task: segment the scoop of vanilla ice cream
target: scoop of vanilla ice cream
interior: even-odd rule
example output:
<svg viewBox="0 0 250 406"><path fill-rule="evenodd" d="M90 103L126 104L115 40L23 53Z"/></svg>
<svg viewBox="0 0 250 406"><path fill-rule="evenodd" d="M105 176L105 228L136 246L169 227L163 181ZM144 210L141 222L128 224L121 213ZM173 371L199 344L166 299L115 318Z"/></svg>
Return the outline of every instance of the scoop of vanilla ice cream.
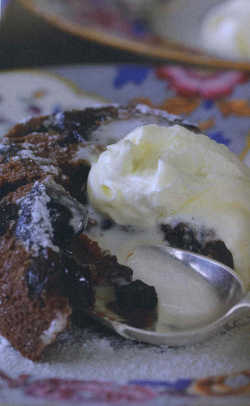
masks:
<svg viewBox="0 0 250 406"><path fill-rule="evenodd" d="M92 165L88 180L88 193L91 204L98 210L108 215L117 223L123 225L135 225L143 228L156 226L161 223L175 223L182 221L192 224L199 230L205 229L213 231L216 238L222 240L233 255L236 267L246 281L250 276L250 171L228 148L213 141L203 134L196 134L181 126L177 125L166 127L154 125L146 125L135 129L124 138L116 143L108 146L106 150L100 155L98 161Z"/></svg>
<svg viewBox="0 0 250 406"><path fill-rule="evenodd" d="M239 180L242 185L242 193L244 194L245 183L249 186L249 169L239 161L237 157L224 146L218 144L202 134L196 134L179 125L168 127L153 125L138 127L117 143L108 146L106 151L101 154L98 160L91 168L88 180L88 192L91 203L100 211L107 214L119 224L125 225L132 224L140 226L151 226L164 220L182 211L184 207L190 206L193 202L197 200L209 190L223 190L224 184L234 185L234 181ZM235 196L221 194L220 200L226 201L235 200Z"/></svg>
<svg viewBox="0 0 250 406"><path fill-rule="evenodd" d="M243 58L250 58L250 0L229 0L212 8L204 20L201 31L201 36L202 44L208 49L217 53L228 57Z"/></svg>

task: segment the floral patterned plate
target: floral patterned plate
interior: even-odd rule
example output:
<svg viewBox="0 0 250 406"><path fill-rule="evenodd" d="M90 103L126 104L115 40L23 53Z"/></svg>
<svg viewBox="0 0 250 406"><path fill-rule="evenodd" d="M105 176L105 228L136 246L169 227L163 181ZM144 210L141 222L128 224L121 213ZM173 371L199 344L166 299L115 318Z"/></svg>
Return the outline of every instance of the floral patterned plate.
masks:
<svg viewBox="0 0 250 406"><path fill-rule="evenodd" d="M85 330L73 328L60 336L55 344L48 349L40 362L36 363L24 358L12 348L5 339L0 338L0 406L98 405L166 405L174 406L205 405L246 406L250 404L250 316L244 315L228 325L219 333L206 342L194 346L178 348L163 346L159 347L128 341L87 320ZM33 71L6 72L0 74L0 134L4 133L12 124L29 116L49 113L72 108L82 108L88 105L98 105L108 99L113 102L124 103L137 100L169 111L197 122L206 134L218 142L226 145L250 166L250 106L249 102L250 82L248 75L236 71L215 73L187 69L180 66L163 66L159 67L130 65L126 66L91 66L59 67L39 72Z"/></svg>
<svg viewBox="0 0 250 406"><path fill-rule="evenodd" d="M43 17L48 21L62 29L68 31L81 37L100 42L104 44L131 51L154 58L165 60L171 60L206 66L242 69L250 71L250 61L243 60L223 59L203 52L199 43L201 22L210 7L222 1L220 0L189 0L189 8L185 4L185 0L52 0L19 0L25 7ZM171 2L168 12L164 9ZM164 36L161 32L163 26Z"/></svg>

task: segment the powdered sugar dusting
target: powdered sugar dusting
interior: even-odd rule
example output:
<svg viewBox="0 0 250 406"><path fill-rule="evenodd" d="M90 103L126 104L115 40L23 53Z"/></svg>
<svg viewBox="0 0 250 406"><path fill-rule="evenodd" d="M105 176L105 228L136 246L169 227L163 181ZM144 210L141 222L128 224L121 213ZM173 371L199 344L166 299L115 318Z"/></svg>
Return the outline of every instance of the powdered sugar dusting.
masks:
<svg viewBox="0 0 250 406"><path fill-rule="evenodd" d="M249 368L250 358L250 326L249 317L233 323L208 341L201 344L188 347L173 348L165 346L159 347L128 341L92 325L86 330L74 329L60 335L55 344L48 348L41 362L36 363L24 358L11 347L5 339L0 340L0 362L5 371L14 375L25 373L31 374L35 377L56 377L83 379L97 379L101 381L114 381L124 383L130 380L139 379L174 380L180 378L200 378L212 375L217 375L234 372Z"/></svg>
<svg viewBox="0 0 250 406"><path fill-rule="evenodd" d="M27 250L32 249L35 255L38 255L40 248L51 248L54 252L59 252L59 248L53 244L52 240L53 238L53 230L47 205L50 201L50 198L47 193L45 185L36 181L31 192L21 200L21 207L19 213L19 219L16 232L18 237L21 239Z"/></svg>
<svg viewBox="0 0 250 406"><path fill-rule="evenodd" d="M16 231L17 236L28 250L32 249L33 253L35 256L39 255L40 250L44 248L49 248L56 252L59 252L59 248L54 243L54 232L51 215L48 205L51 201L56 202L65 207L70 213L69 225L73 228L73 234L76 234L80 232L85 228L87 220L87 211L82 205L68 194L62 186L58 184L49 176L42 182L37 181L29 193L19 201L20 206L19 215Z"/></svg>

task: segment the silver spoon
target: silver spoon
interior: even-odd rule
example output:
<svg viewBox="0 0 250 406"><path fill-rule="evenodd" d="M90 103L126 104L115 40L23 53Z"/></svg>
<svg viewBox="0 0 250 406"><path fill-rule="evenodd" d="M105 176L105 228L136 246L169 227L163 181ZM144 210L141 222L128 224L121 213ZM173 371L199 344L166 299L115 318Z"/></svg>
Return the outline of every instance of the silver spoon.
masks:
<svg viewBox="0 0 250 406"><path fill-rule="evenodd" d="M184 295L186 294L187 300L194 300L196 292L200 294L201 298L198 297L198 308L200 303L205 300L203 296L209 294L209 301L213 308L210 314L203 314L201 309L198 319L193 319L185 315L180 318L178 306L177 307L177 323L175 323L176 317L171 314L171 317L166 316L166 320L159 321L159 310L152 312L151 317L146 318L145 325L141 326L143 317L135 312L131 317L124 317L110 305L112 294L113 296L112 288L98 288L96 294L96 303L94 308L90 315L121 335L126 338L157 345L165 344L170 345L177 346L197 343L207 338L228 322L232 318L236 316L239 312L250 308L250 293L246 293L245 289L241 280L233 270L225 265L209 258L201 255L179 249L173 248L166 246L160 245L158 246L144 246L138 247L134 250L141 250L143 255L148 254L146 261L148 267L151 257L154 264L154 256L161 257L166 263L166 274L167 272L169 258L176 258L177 264L184 264L186 268L185 272ZM172 294L177 301L174 305L169 305L171 309L178 305L178 299L179 290L177 280L176 295ZM188 293L188 289L189 281L193 279L195 288ZM175 289L171 285L171 280L174 274L170 274L170 285L171 293ZM147 272L156 272L158 270L152 269ZM181 270L180 277L183 278L183 270ZM168 303L166 306L166 315L168 310ZM195 299L192 308L195 309ZM182 312L187 310L182 306ZM182 297L184 304L186 299Z"/></svg>

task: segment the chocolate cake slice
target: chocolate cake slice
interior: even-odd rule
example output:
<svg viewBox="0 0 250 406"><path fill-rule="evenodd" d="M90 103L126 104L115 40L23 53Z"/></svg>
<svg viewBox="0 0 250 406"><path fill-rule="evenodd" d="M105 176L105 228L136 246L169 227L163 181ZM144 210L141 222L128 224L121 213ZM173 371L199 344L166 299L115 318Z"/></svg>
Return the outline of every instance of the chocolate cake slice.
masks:
<svg viewBox="0 0 250 406"><path fill-rule="evenodd" d="M135 232L131 225L121 227L109 219L93 210L89 204L86 188L87 180L91 165L106 148L108 144L114 143L138 126L155 123L164 126L181 125L198 134L198 128L178 118L157 110L152 110L144 106L121 107L109 106L61 113L32 119L16 125L4 138L0 148L0 334L7 338L13 346L25 356L33 360L38 360L46 347L55 340L56 336L68 326L71 314L82 310L91 309L94 303L96 286L105 285L116 286L121 282L129 283L132 279L132 271L124 264L119 264L110 246L111 253L106 251L105 241L101 241L104 235L112 236L113 230L117 230L127 239ZM162 230L166 240L171 244L191 248L183 243L185 239L176 237L180 230L172 230L163 225ZM206 246L207 251L218 260L218 246ZM185 236L189 226L185 226Z"/></svg>
<svg viewBox="0 0 250 406"><path fill-rule="evenodd" d="M93 305L94 299L93 283L97 284L104 276L107 267L112 268L114 273L124 274L124 269L120 270L115 258L104 254L87 238L83 239L80 234L86 227L88 220L87 210L73 195L76 182L86 180L88 168L84 163L70 166L69 161L78 143L88 140L90 130L99 125L98 117L104 114L106 118L111 114L109 110L94 111L89 113L74 112L60 116L39 118L16 126L3 141L0 147L0 317L0 333L8 339L12 345L25 356L33 360L39 359L44 348L55 340L57 334L67 327L72 310L84 307L88 308ZM79 264L73 252L78 243L83 264ZM126 278L131 278L131 272L127 269ZM106 268L101 272L104 263Z"/></svg>
<svg viewBox="0 0 250 406"><path fill-rule="evenodd" d="M94 302L94 284L113 284L119 279L131 281L131 272L129 268L118 264L116 258L101 251L98 245L82 234L88 223L88 214L85 205L87 199L84 190L90 165L86 155L90 154L92 146L95 154L99 152L108 141L97 134L100 127L112 125L118 121L127 120L139 114L133 108L129 110L111 107L61 113L51 116L36 118L15 126L7 135L0 146L0 328L0 333L8 339L13 346L25 356L33 360L39 359L44 348L55 340L57 334L67 327L72 311L91 307Z"/></svg>

